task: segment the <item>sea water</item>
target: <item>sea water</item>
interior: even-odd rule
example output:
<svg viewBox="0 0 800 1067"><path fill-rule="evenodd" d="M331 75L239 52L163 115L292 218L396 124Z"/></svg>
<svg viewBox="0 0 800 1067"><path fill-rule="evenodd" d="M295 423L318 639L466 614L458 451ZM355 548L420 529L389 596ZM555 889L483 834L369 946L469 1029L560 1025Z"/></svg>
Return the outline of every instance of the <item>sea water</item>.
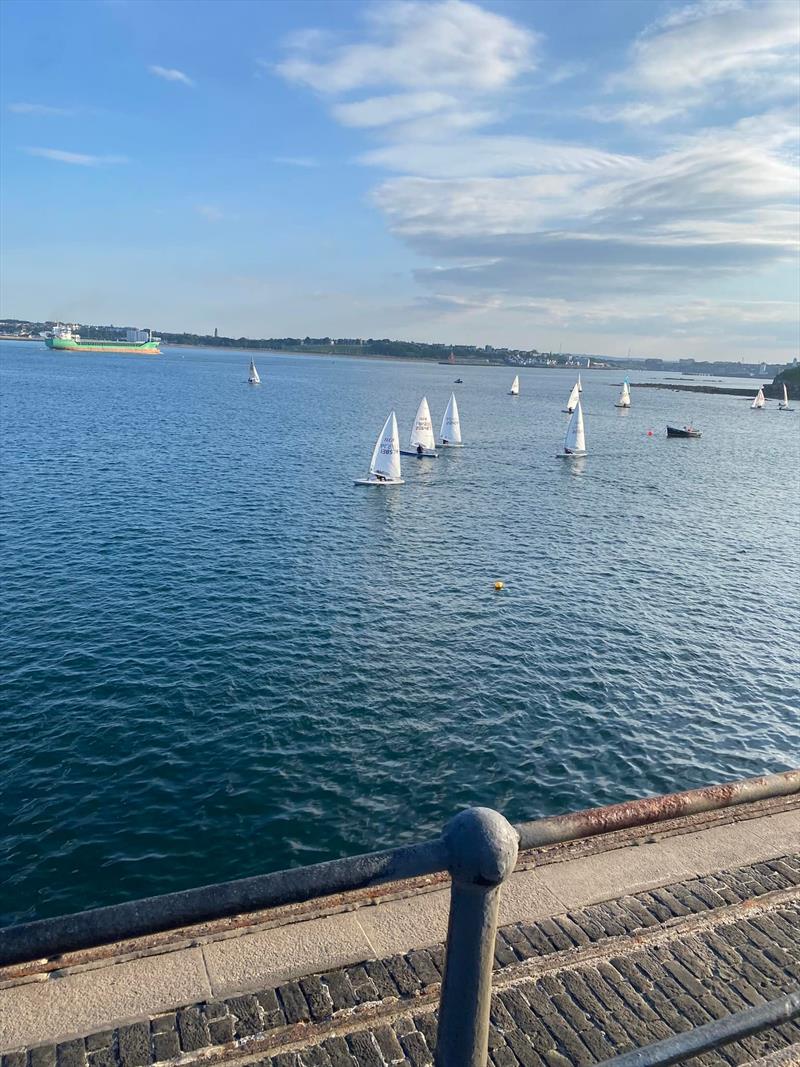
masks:
<svg viewBox="0 0 800 1067"><path fill-rule="evenodd" d="M246 385L249 352L168 348L161 357L58 354L30 342L0 344L2 386L3 668L0 751L0 918L21 921L424 839L467 803L491 805L517 820L788 768L800 751L797 660L800 413L753 412L744 398L634 388L630 411L615 410L621 372L582 371L588 458L558 460L574 371L521 369L521 396L507 395L516 370L257 353L262 387ZM424 461L403 458L403 487L358 488L385 417L395 409L405 444L420 397L427 394L436 429L452 390L457 393L465 446ZM702 440L667 440L665 425L691 422L703 430Z"/></svg>

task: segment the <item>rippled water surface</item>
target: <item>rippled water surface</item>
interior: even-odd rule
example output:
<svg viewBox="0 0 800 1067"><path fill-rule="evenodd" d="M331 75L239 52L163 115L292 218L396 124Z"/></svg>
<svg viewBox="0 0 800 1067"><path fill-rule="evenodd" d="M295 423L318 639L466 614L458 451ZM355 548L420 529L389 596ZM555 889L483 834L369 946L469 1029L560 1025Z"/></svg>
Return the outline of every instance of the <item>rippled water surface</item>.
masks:
<svg viewBox="0 0 800 1067"><path fill-rule="evenodd" d="M449 367L259 354L262 388L246 386L247 354L171 349L161 358L53 354L39 345L2 343L3 673L0 761L0 917L19 921L387 846L434 833L460 805L485 802L518 819L786 768L797 761L800 738L796 677L799 411L753 413L743 399L634 389L631 412L614 410L619 373L583 372L589 459L572 465L554 458L564 430L570 372L522 370L520 398L508 397L509 369L459 368L463 386ZM392 406L406 436L420 396L427 393L437 427L451 388L457 388L466 447L435 460L405 462L406 485L389 490L357 489L378 431ZM666 440L665 424L691 420L704 430L702 441Z"/></svg>

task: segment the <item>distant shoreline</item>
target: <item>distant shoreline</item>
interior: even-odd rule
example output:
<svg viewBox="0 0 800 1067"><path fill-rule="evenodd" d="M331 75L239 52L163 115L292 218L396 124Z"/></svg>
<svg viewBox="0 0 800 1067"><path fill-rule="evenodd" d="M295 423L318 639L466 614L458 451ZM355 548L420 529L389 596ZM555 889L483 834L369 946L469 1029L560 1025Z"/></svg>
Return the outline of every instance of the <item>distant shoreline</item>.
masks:
<svg viewBox="0 0 800 1067"><path fill-rule="evenodd" d="M706 385L664 383L644 382L629 382L631 388L647 388L710 394L728 395L751 398L759 387L758 381L754 378L754 385L750 388L734 387L730 388ZM766 389L772 383L761 383L761 388Z"/></svg>

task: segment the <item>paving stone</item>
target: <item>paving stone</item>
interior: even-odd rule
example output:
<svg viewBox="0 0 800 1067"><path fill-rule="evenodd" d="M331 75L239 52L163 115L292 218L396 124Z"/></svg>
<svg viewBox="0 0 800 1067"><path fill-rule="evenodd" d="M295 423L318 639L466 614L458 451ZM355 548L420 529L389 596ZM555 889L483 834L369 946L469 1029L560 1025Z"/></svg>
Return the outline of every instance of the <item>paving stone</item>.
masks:
<svg viewBox="0 0 800 1067"><path fill-rule="evenodd" d="M124 1067L145 1067L151 1060L149 1023L142 1022L120 1027L118 1031L118 1051L120 1064Z"/></svg>
<svg viewBox="0 0 800 1067"><path fill-rule="evenodd" d="M333 1067L355 1067L355 1061L351 1055L346 1042L341 1036L335 1036L325 1040L322 1045L329 1057Z"/></svg>
<svg viewBox="0 0 800 1067"><path fill-rule="evenodd" d="M503 1043L504 1044L492 1050L491 1061L494 1067L519 1067L518 1061L507 1045Z"/></svg>
<svg viewBox="0 0 800 1067"><path fill-rule="evenodd" d="M228 1004L224 1001L209 1001L204 1004L202 1010L207 1021L217 1020L226 1017L229 1013Z"/></svg>
<svg viewBox="0 0 800 1067"><path fill-rule="evenodd" d="M299 1061L298 1056L294 1053L281 1053L272 1058L271 1063L272 1067L299 1067Z"/></svg>
<svg viewBox="0 0 800 1067"><path fill-rule="evenodd" d="M582 946L590 943L590 939L583 929L576 924L568 915L562 915L553 917L553 922L566 936L575 946Z"/></svg>
<svg viewBox="0 0 800 1067"><path fill-rule="evenodd" d="M255 995L242 995L236 997L228 998L225 1002L227 1008L234 1020L233 1025L236 1039L251 1036L261 1032L263 1028L261 1006Z"/></svg>
<svg viewBox="0 0 800 1067"><path fill-rule="evenodd" d="M2 1067L26 1067L27 1063L27 1055L25 1051L13 1052L3 1055L2 1060Z"/></svg>
<svg viewBox="0 0 800 1067"><path fill-rule="evenodd" d="M333 1011L333 1002L327 986L324 985L318 976L310 976L299 981L308 1004L312 1019L318 1021L331 1018Z"/></svg>
<svg viewBox="0 0 800 1067"><path fill-rule="evenodd" d="M383 1059L376 1043L370 1031L363 1031L347 1035L346 1040L351 1052L359 1067L384 1067Z"/></svg>
<svg viewBox="0 0 800 1067"><path fill-rule="evenodd" d="M176 1012L171 1012L154 1017L150 1022L151 1031L154 1033L172 1030L176 1030Z"/></svg>
<svg viewBox="0 0 800 1067"><path fill-rule="evenodd" d="M244 1036L234 1032L234 1020L231 1016L227 1015L220 1018L213 1019L208 1022L209 1033L212 1044L216 1045L225 1044L233 1041L235 1036Z"/></svg>
<svg viewBox="0 0 800 1067"><path fill-rule="evenodd" d="M557 952L570 949L574 947L571 938L569 938L561 927L552 919L543 919L537 925L539 929L544 935L553 945Z"/></svg>
<svg viewBox="0 0 800 1067"><path fill-rule="evenodd" d="M346 975L356 999L359 1004L382 999L377 990L374 983L363 965L357 965L346 969Z"/></svg>
<svg viewBox="0 0 800 1067"><path fill-rule="evenodd" d="M85 1045L82 1039L59 1043L56 1048L57 1063L58 1067L85 1067L86 1062L85 1049Z"/></svg>
<svg viewBox="0 0 800 1067"><path fill-rule="evenodd" d="M424 1037L429 1049L435 1050L438 1030L438 1020L437 1015L433 1012L416 1015L413 1018L416 1028Z"/></svg>
<svg viewBox="0 0 800 1067"><path fill-rule="evenodd" d="M375 1028L374 1033L375 1040L386 1064L402 1063L405 1057L404 1052L395 1034L389 1026L383 1025Z"/></svg>
<svg viewBox="0 0 800 1067"><path fill-rule="evenodd" d="M381 999L396 998L399 992L395 984L386 968L380 960L371 960L365 962L364 967L378 994Z"/></svg>
<svg viewBox="0 0 800 1067"><path fill-rule="evenodd" d="M514 950L504 937L501 931L498 931L495 941L494 958L496 966L505 967L516 963L518 958Z"/></svg>
<svg viewBox="0 0 800 1067"><path fill-rule="evenodd" d="M409 995L418 991L421 987L420 980L402 955L394 955L384 961L386 967L401 995Z"/></svg>
<svg viewBox="0 0 800 1067"><path fill-rule="evenodd" d="M105 1030L88 1035L85 1039L86 1050L89 1052L111 1047L114 1043L115 1034L114 1030Z"/></svg>
<svg viewBox="0 0 800 1067"><path fill-rule="evenodd" d="M56 1046L51 1044L49 1045L42 1045L30 1050L30 1067L55 1067L56 1061Z"/></svg>
<svg viewBox="0 0 800 1067"><path fill-rule="evenodd" d="M278 995L281 1002L285 1017L288 1023L293 1023L310 1020L310 1012L301 988L298 982L292 982L278 987Z"/></svg>
<svg viewBox="0 0 800 1067"><path fill-rule="evenodd" d="M338 1011L356 1006L357 1000L344 971L340 969L326 973L321 976L328 989L334 1011Z"/></svg>
<svg viewBox="0 0 800 1067"><path fill-rule="evenodd" d="M207 1024L198 1007L192 1006L177 1012L177 1026L182 1050L186 1052L195 1051L210 1044L210 1037Z"/></svg>
<svg viewBox="0 0 800 1067"><path fill-rule="evenodd" d="M284 1013L274 989L268 989L255 994L258 1001L261 1006L265 1030L272 1029L285 1024L286 1020Z"/></svg>
<svg viewBox="0 0 800 1067"><path fill-rule="evenodd" d="M511 1031L505 1038L507 1044L522 1067L542 1067L542 1061L540 1057L534 1050L529 1040L520 1031Z"/></svg>
<svg viewBox="0 0 800 1067"><path fill-rule="evenodd" d="M422 1035L415 1031L413 1031L400 1037L400 1041L408 1059L413 1067L429 1067L432 1063L432 1055Z"/></svg>
<svg viewBox="0 0 800 1067"><path fill-rule="evenodd" d="M320 1045L301 1051L299 1057L302 1067L331 1067L331 1061L326 1051Z"/></svg>
<svg viewBox="0 0 800 1067"><path fill-rule="evenodd" d="M177 1032L174 1030L154 1032L152 1039L153 1053L154 1062L158 1063L176 1058L180 1053L180 1045Z"/></svg>
<svg viewBox="0 0 800 1067"><path fill-rule="evenodd" d="M109 1047L98 1049L88 1053L87 1058L89 1067L115 1067L117 1062L113 1050Z"/></svg>

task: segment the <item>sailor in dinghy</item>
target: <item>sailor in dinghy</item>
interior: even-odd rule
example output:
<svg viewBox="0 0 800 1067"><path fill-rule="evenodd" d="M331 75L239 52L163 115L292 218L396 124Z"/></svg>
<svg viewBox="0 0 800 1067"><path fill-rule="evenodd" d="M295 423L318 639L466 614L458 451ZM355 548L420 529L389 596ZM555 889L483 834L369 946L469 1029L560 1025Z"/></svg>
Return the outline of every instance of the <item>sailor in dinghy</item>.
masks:
<svg viewBox="0 0 800 1067"><path fill-rule="evenodd" d="M779 401L777 410L782 411L793 411L794 409L789 406L789 401L787 387L785 383L783 385L783 399Z"/></svg>
<svg viewBox="0 0 800 1067"><path fill-rule="evenodd" d="M249 369L248 384L255 385L261 384L261 381L254 363L251 359Z"/></svg>
<svg viewBox="0 0 800 1067"><path fill-rule="evenodd" d="M427 398L423 397L418 407L412 428L409 441L409 448L405 450L401 449L401 455L407 455L419 458L438 458L430 413Z"/></svg>
<svg viewBox="0 0 800 1067"><path fill-rule="evenodd" d="M441 426L440 434L442 447L462 447L462 442L459 413L457 404L455 394L451 392L451 397L446 408Z"/></svg>
<svg viewBox="0 0 800 1067"><path fill-rule="evenodd" d="M399 436L395 412L392 411L386 421L376 442L371 459L369 471L369 477L355 480L355 485L375 485L386 486L404 484L404 480L401 476Z"/></svg>
<svg viewBox="0 0 800 1067"><path fill-rule="evenodd" d="M563 451L556 455L560 458L578 458L587 456L583 414L580 399L578 399L576 408L569 422L564 440Z"/></svg>
<svg viewBox="0 0 800 1067"><path fill-rule="evenodd" d="M578 383L576 382L571 391L566 405L565 413L572 414L578 405L580 393Z"/></svg>

